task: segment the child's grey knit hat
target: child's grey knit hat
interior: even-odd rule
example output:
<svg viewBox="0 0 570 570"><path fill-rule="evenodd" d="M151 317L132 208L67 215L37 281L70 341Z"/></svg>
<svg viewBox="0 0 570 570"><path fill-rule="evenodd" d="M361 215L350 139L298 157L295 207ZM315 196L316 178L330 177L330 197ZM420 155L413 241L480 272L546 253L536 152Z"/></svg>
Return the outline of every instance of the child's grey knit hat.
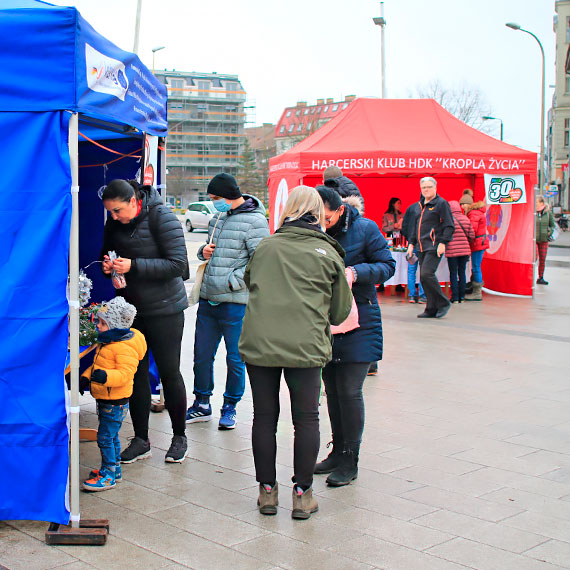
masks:
<svg viewBox="0 0 570 570"><path fill-rule="evenodd" d="M126 301L123 297L118 296L107 302L102 303L101 307L97 313L97 318L106 322L110 329L118 328L121 329L130 329L132 325L137 312L136 308L131 304Z"/></svg>

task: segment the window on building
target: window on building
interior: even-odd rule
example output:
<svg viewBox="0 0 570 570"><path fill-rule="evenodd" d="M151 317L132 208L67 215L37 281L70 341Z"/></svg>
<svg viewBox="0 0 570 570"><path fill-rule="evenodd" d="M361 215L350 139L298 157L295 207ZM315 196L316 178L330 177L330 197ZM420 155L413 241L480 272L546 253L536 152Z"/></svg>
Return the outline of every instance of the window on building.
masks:
<svg viewBox="0 0 570 570"><path fill-rule="evenodd" d="M169 109L172 110L179 110L183 109L183 104L184 103L180 102L171 101L169 105Z"/></svg>
<svg viewBox="0 0 570 570"><path fill-rule="evenodd" d="M171 79L170 82L170 86L174 88L183 88L184 86L184 80L180 79Z"/></svg>
<svg viewBox="0 0 570 570"><path fill-rule="evenodd" d="M336 112L338 109L339 105L337 104L335 104L332 109L332 112Z"/></svg>
<svg viewBox="0 0 570 570"><path fill-rule="evenodd" d="M566 75L565 78L565 92L566 94L570 93L570 75Z"/></svg>
<svg viewBox="0 0 570 570"><path fill-rule="evenodd" d="M570 16L566 18L566 42L569 43L570 43Z"/></svg>
<svg viewBox="0 0 570 570"><path fill-rule="evenodd" d="M301 110L297 110L295 114L296 116L300 116Z"/></svg>
<svg viewBox="0 0 570 570"><path fill-rule="evenodd" d="M321 107L318 107L316 111L318 113L320 113L322 109Z"/></svg>
<svg viewBox="0 0 570 570"><path fill-rule="evenodd" d="M206 90L206 91L210 89L210 82L208 81L198 81L198 89L201 90Z"/></svg>
<svg viewBox="0 0 570 570"><path fill-rule="evenodd" d="M285 125L281 125L279 132L281 134L285 132Z"/></svg>
<svg viewBox="0 0 570 570"><path fill-rule="evenodd" d="M312 126L312 122L308 122L307 125L307 131L309 131L310 130Z"/></svg>
<svg viewBox="0 0 570 570"><path fill-rule="evenodd" d="M564 120L564 147L567 148L570 146L570 118L569 120L568 118Z"/></svg>
<svg viewBox="0 0 570 570"><path fill-rule="evenodd" d="M293 130L295 125L293 124L292 123L289 127L288 131L290 134Z"/></svg>
<svg viewBox="0 0 570 570"><path fill-rule="evenodd" d="M315 107L312 107L310 111L310 114L314 114L315 112Z"/></svg>
<svg viewBox="0 0 570 570"><path fill-rule="evenodd" d="M304 115L305 115L309 114L310 109L309 111L308 107L306 110L305 108Z"/></svg>
<svg viewBox="0 0 570 570"><path fill-rule="evenodd" d="M291 110L287 111L286 116L288 119L291 115L291 111L289 111Z"/></svg>
<svg viewBox="0 0 570 570"><path fill-rule="evenodd" d="M301 132L303 127L303 124L301 123L299 123L297 127L297 132Z"/></svg>
<svg viewBox="0 0 570 570"><path fill-rule="evenodd" d="M227 82L226 85L226 90L229 91L237 91L238 89L238 84L233 82Z"/></svg>
<svg viewBox="0 0 570 570"><path fill-rule="evenodd" d="M324 107L323 110L324 113L327 113L329 108L328 105Z"/></svg>
<svg viewBox="0 0 570 570"><path fill-rule="evenodd" d="M344 102L346 103L343 103L342 108L343 110L347 108L348 107L348 103Z"/></svg>

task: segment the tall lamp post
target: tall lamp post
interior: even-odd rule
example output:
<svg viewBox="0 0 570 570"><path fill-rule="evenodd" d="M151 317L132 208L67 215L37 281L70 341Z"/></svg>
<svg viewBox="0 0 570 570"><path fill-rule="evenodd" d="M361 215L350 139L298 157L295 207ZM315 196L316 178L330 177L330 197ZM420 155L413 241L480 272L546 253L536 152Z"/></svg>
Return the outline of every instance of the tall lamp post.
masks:
<svg viewBox="0 0 570 570"><path fill-rule="evenodd" d="M482 116L481 118L484 120L496 120L500 121L500 140L503 141L503 123L502 119L490 116Z"/></svg>
<svg viewBox="0 0 570 570"><path fill-rule="evenodd" d="M386 21L384 17L384 2L380 2L380 7L381 13L380 17L374 17L373 21L375 25L379 25L381 28L381 96L383 99L386 97L385 80L385 51L384 30L386 25Z"/></svg>
<svg viewBox="0 0 570 570"><path fill-rule="evenodd" d="M155 70L155 53L158 51L165 49L165 46L159 46L161 47L156 47L152 49L152 72L154 76Z"/></svg>
<svg viewBox="0 0 570 570"><path fill-rule="evenodd" d="M541 129L540 152L540 157L538 181L539 191L542 191L543 182L544 158L544 126L545 104L545 58L543 46L537 36L533 33L522 28L519 24L513 22L509 22L504 25L516 31L522 31L532 36L537 42L540 48L542 59L542 74L541 97Z"/></svg>

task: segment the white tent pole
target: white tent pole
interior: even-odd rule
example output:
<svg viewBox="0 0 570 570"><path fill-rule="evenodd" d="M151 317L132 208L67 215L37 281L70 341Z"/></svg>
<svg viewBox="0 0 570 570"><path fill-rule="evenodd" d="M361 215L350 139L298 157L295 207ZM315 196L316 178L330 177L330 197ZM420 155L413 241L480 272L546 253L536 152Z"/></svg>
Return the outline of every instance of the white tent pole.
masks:
<svg viewBox="0 0 570 570"><path fill-rule="evenodd" d="M79 242L78 181L78 113L73 113L70 118L69 125L69 149L72 186L71 190L72 206L69 253L69 335L71 389L70 396L70 480L71 526L77 529L80 525L79 496L79 354Z"/></svg>

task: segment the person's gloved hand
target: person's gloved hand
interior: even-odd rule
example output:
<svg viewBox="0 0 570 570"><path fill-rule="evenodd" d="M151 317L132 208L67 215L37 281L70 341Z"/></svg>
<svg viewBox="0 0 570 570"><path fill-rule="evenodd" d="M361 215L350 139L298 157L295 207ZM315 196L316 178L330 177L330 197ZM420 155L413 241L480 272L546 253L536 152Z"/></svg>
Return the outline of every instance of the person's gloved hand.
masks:
<svg viewBox="0 0 570 570"><path fill-rule="evenodd" d="M96 369L92 374L91 377L91 381L94 382L101 384L105 384L107 380L107 374L104 370L100 369Z"/></svg>
<svg viewBox="0 0 570 570"><path fill-rule="evenodd" d="M81 376L79 380L79 393L83 396L85 391L88 391L90 382L88 377L84 376Z"/></svg>

